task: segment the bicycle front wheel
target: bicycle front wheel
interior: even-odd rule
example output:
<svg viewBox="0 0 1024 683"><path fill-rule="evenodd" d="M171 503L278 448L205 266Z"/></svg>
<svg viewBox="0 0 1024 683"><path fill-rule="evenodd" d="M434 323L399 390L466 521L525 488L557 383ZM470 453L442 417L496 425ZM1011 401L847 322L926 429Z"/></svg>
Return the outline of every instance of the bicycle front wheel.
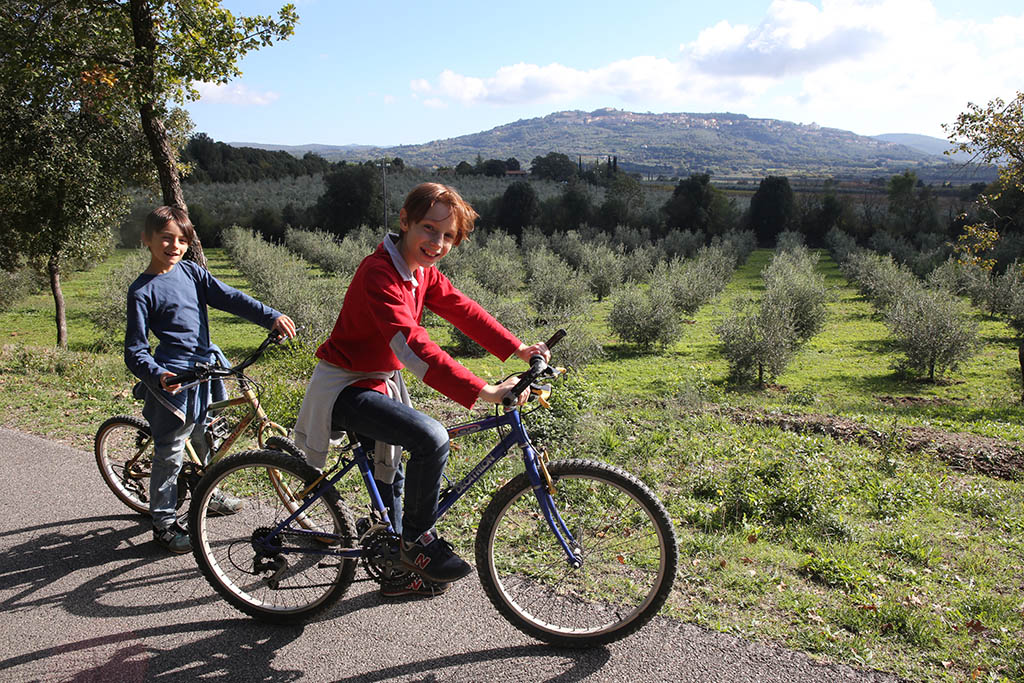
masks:
<svg viewBox="0 0 1024 683"><path fill-rule="evenodd" d="M97 464L103 480L113 493L130 509L143 514L149 514L149 490L154 446L147 421L135 417L120 415L106 420L99 428L94 439L94 450Z"/></svg>
<svg viewBox="0 0 1024 683"><path fill-rule="evenodd" d="M539 510L538 500L524 472L500 489L485 510L476 540L477 569L486 594L501 614L525 634L559 646L584 647L610 643L634 632L648 622L666 601L674 580L678 558L675 533L665 509L645 485L628 473L606 464L582 460L552 461L547 467L557 492L551 497L568 533L565 538L583 562L575 568Z"/></svg>
<svg viewBox="0 0 1024 683"><path fill-rule="evenodd" d="M189 509L189 525L195 559L209 584L235 608L253 617L273 623L293 623L307 620L334 604L345 593L354 576L356 561L326 554L331 549L352 548L356 535L351 517L332 487L305 510L301 516L268 540L264 540L304 502L298 498L321 474L303 461L278 450L254 450L229 456L210 468L197 487ZM222 504L224 494L241 500L241 508L227 515ZM322 532L325 536L314 536L310 531Z"/></svg>

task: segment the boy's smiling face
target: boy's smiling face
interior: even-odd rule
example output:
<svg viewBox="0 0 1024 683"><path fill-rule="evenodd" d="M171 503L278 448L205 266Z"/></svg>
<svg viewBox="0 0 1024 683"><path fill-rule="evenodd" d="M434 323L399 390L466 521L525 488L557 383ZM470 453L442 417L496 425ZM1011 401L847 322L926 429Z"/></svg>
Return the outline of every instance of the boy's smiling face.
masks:
<svg viewBox="0 0 1024 683"><path fill-rule="evenodd" d="M400 216L400 224L403 235L399 243L399 249L408 266L412 269L419 267L427 268L435 264L450 251L458 234L453 213L450 206L441 202L435 202L419 222L409 223L404 208Z"/></svg>
<svg viewBox="0 0 1024 683"><path fill-rule="evenodd" d="M144 234L142 240L151 253L151 262L146 272L150 274L160 274L169 272L184 255L189 246L189 242L182 230L175 221L170 221L159 230L149 235Z"/></svg>

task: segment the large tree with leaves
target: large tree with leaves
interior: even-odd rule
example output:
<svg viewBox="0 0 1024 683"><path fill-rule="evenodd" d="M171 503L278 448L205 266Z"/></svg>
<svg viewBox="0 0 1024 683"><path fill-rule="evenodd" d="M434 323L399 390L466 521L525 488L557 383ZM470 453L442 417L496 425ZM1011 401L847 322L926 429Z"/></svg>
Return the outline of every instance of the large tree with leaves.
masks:
<svg viewBox="0 0 1024 683"><path fill-rule="evenodd" d="M47 3L23 2L9 1L11 18L28 28L26 47L45 68L61 72L66 78L87 80L92 84L91 109L103 116L128 106L135 111L160 183L164 204L187 207L181 187L176 148L184 143L181 103L199 98L196 82L224 83L241 73L237 63L246 53L290 36L298 17L293 4L284 5L276 18L266 16L236 17L216 0L52 0ZM66 37L55 33L42 36L32 33L32 26L63 23L71 28ZM201 244L193 244L196 259L203 263Z"/></svg>
<svg viewBox="0 0 1024 683"><path fill-rule="evenodd" d="M982 222L966 226L959 244L968 246L978 241L979 237L995 241L998 237L997 229L1020 229L1024 219L1024 213L1019 212L1020 198L1024 191L1024 92L1018 91L1015 98L1008 103L997 97L984 107L968 102L967 110L959 115L954 123L944 126L954 150L970 154L973 161L981 163L995 163L999 168L999 179L995 187L978 197L978 213ZM1024 328L1018 328L1018 358L1021 371L1022 386L1024 386ZM976 259L978 254L969 252Z"/></svg>
<svg viewBox="0 0 1024 683"><path fill-rule="evenodd" d="M84 263L98 257L110 244L111 226L127 209L126 180L139 178L149 165L135 110L125 105L98 107L95 94L108 86L102 74L65 59L50 58L70 44L98 40L100 30L80 8L53 3L45 8L25 3L9 3L0 17L0 222L4 229L0 247L0 267L9 270L26 264L46 270L54 300L58 345L64 347L68 340L61 276L68 262Z"/></svg>
<svg viewBox="0 0 1024 683"><path fill-rule="evenodd" d="M1018 191L1024 191L1024 92L1017 92L1016 97L1008 103L1000 98L995 98L984 107L968 102L967 110L959 115L954 123L944 127L955 150L971 154L972 161L982 163L995 163L1000 168L1000 182L1003 188L1015 187Z"/></svg>
<svg viewBox="0 0 1024 683"><path fill-rule="evenodd" d="M123 183L139 176L139 152L147 154L159 178L165 203L185 206L179 179L176 143L183 143L190 124L178 105L197 97L195 81L224 82L238 74L237 61L249 51L290 35L297 19L293 5L284 5L276 20L266 17L235 17L215 0L51 0L46 3L4 0L0 20L0 204L6 232L11 233L0 250L1 265L8 268L26 259L46 261L57 308L58 344L67 344L59 273L68 252L87 257L124 208ZM197 240L192 255L203 264L202 248Z"/></svg>

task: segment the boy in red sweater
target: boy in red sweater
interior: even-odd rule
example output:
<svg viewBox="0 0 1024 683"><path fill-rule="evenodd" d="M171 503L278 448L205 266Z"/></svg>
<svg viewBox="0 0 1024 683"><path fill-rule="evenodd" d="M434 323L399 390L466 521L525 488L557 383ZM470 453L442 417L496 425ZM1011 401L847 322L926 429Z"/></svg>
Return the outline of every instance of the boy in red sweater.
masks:
<svg viewBox="0 0 1024 683"><path fill-rule="evenodd" d="M402 536L401 559L406 568L423 578L402 586L383 586L384 595L437 594L473 570L434 530L440 484L449 452L448 432L442 424L412 407L400 370L404 366L420 380L469 409L478 401L498 404L517 381L515 377L491 386L457 362L432 341L420 322L424 306L446 319L502 361L514 354L527 363L532 355L551 356L544 343L525 345L468 296L464 295L434 266L469 234L478 215L454 189L437 183L424 183L411 190L399 215L401 235L388 234L375 252L363 260L351 281L333 331L315 353L320 360L308 386L295 429L296 442L313 465L323 467L332 432L354 431L366 449L374 449L374 476L396 531ZM409 461L403 478L400 450L409 451Z"/></svg>

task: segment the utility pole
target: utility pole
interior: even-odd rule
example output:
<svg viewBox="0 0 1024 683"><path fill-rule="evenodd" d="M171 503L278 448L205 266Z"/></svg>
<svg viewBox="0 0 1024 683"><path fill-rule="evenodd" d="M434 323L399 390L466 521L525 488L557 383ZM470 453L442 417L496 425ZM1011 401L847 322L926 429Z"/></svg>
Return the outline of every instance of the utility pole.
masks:
<svg viewBox="0 0 1024 683"><path fill-rule="evenodd" d="M386 158L381 160L382 178L382 191L384 223L383 223L385 231L388 229L388 198L386 180L386 170L387 162Z"/></svg>

